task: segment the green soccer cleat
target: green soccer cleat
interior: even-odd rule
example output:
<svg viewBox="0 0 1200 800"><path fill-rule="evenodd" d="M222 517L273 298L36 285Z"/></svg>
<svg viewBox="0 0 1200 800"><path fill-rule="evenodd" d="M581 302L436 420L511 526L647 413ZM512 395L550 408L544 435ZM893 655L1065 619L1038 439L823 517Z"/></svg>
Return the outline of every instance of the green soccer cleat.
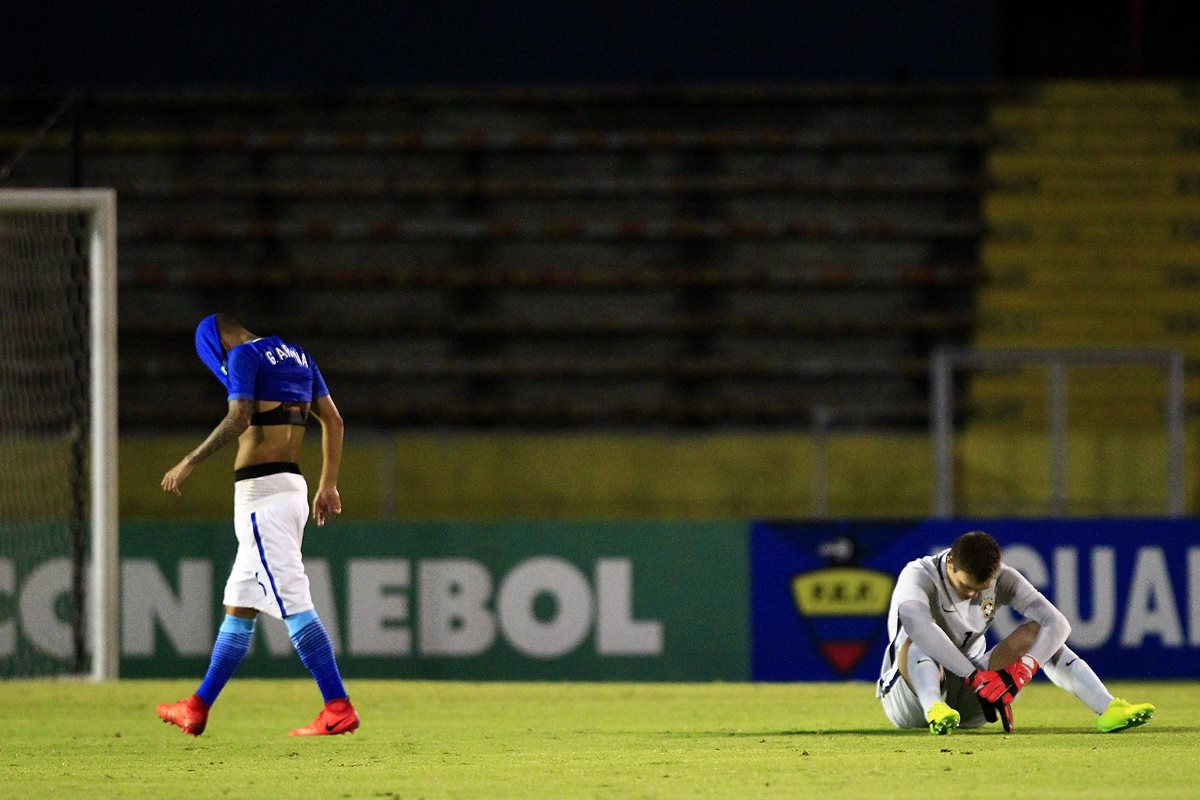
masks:
<svg viewBox="0 0 1200 800"><path fill-rule="evenodd" d="M1114 698L1104 712L1100 714L1097 720L1097 730L1103 733L1116 732L1148 723L1156 710L1154 705L1148 703L1136 704L1131 704L1120 698Z"/></svg>
<svg viewBox="0 0 1200 800"><path fill-rule="evenodd" d="M944 702L939 701L932 705L927 714L927 718L931 735L944 735L948 734L958 727L961 718L959 713Z"/></svg>

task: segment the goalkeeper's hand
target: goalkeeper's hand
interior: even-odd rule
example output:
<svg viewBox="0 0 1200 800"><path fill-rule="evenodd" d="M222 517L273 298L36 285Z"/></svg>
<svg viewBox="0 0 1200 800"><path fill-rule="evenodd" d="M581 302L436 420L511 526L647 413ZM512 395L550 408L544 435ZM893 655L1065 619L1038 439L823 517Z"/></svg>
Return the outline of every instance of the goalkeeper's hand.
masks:
<svg viewBox="0 0 1200 800"><path fill-rule="evenodd" d="M982 700L996 705L1011 703L1024 685L1030 680L1039 668L1038 662L1032 656L1026 655L1022 659L996 671L983 671L977 670L968 677L967 682Z"/></svg>
<svg viewBox="0 0 1200 800"><path fill-rule="evenodd" d="M1004 681L1007 689L1006 696L1002 698L1004 703L1011 703L1017 694L1039 669L1039 665L1036 659L1029 655L1025 655L1019 660L1010 664L998 671L999 674Z"/></svg>
<svg viewBox="0 0 1200 800"><path fill-rule="evenodd" d="M998 671L976 669L966 679L967 686L975 691L981 700L981 703L985 708L989 705L994 705L1004 694L1007 689L1007 684Z"/></svg>
<svg viewBox="0 0 1200 800"><path fill-rule="evenodd" d="M1005 733L1012 733L1013 729L1013 719L1012 706L1002 702L994 703L990 703L980 698L979 700L985 720L989 723L995 723L998 719L1002 723Z"/></svg>
<svg viewBox="0 0 1200 800"><path fill-rule="evenodd" d="M995 708L1000 719L1005 733L1013 733L1013 713L1012 706L1008 704L998 704Z"/></svg>

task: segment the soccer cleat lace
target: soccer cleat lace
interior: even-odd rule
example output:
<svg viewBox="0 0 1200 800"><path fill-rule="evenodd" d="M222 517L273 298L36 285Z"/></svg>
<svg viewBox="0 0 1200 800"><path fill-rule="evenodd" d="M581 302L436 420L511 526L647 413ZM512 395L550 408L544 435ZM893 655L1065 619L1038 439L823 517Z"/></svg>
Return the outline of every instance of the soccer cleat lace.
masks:
<svg viewBox="0 0 1200 800"><path fill-rule="evenodd" d="M946 735L958 727L961 717L959 713L944 702L938 701L931 706L927 714L927 718L931 735Z"/></svg>
<svg viewBox="0 0 1200 800"><path fill-rule="evenodd" d="M294 736L337 735L352 732L358 728L360 723L359 717L348 698L343 698L329 701L311 723L303 727L292 730L289 735Z"/></svg>
<svg viewBox="0 0 1200 800"><path fill-rule="evenodd" d="M189 697L170 704L161 704L157 706L157 713L164 722L176 725L185 733L194 736L198 736L204 732L206 725L209 708L197 695L193 694Z"/></svg>
<svg viewBox="0 0 1200 800"><path fill-rule="evenodd" d="M1136 704L1131 704L1120 698L1114 698L1104 712L1100 714L1097 720L1097 728L1101 733L1117 732L1149 722L1156 709L1154 705L1148 703Z"/></svg>

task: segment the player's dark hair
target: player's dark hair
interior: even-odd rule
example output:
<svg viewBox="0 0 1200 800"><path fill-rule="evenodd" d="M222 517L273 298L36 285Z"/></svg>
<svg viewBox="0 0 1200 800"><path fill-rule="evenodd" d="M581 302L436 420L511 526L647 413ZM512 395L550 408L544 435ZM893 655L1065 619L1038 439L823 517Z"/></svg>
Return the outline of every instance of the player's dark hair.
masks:
<svg viewBox="0 0 1200 800"><path fill-rule="evenodd" d="M215 316L217 328L222 337L234 338L240 336L245 336L249 338L254 338L254 335L235 319L226 314L218 312Z"/></svg>
<svg viewBox="0 0 1200 800"><path fill-rule="evenodd" d="M219 332L225 335L232 334L243 327L229 315L222 313L216 313L216 322Z"/></svg>
<svg viewBox="0 0 1200 800"><path fill-rule="evenodd" d="M954 541L950 552L955 568L967 573L975 581L983 583L993 578L999 569L1001 556L999 545L992 536L982 531L971 531L960 536Z"/></svg>

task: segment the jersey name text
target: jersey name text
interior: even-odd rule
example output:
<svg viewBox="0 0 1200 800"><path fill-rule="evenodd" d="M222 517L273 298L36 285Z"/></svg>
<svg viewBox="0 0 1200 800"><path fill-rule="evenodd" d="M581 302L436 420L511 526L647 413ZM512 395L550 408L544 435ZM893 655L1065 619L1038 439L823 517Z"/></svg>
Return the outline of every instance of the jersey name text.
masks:
<svg viewBox="0 0 1200 800"><path fill-rule="evenodd" d="M281 345L264 351L265 356L271 365L276 365L285 359L290 358L305 367L309 366L306 355L299 352L294 348L286 344Z"/></svg>

